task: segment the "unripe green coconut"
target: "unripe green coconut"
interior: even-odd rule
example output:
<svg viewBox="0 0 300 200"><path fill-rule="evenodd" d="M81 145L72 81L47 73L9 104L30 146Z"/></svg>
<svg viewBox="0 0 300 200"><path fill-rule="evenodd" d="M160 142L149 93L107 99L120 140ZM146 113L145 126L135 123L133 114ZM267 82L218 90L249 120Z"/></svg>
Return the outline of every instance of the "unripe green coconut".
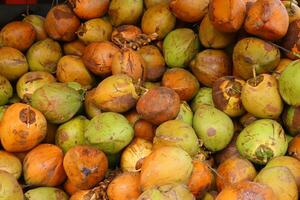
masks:
<svg viewBox="0 0 300 200"><path fill-rule="evenodd" d="M39 187L34 189L28 190L25 194L25 199L28 200L67 200L69 199L67 194L63 191L60 189L53 187Z"/></svg>
<svg viewBox="0 0 300 200"><path fill-rule="evenodd" d="M199 105L205 104L206 105L214 106L212 95L212 88L206 87L201 87L194 98L193 98L191 106L193 112L197 112L196 111Z"/></svg>
<svg viewBox="0 0 300 200"><path fill-rule="evenodd" d="M186 101L182 101L180 105L180 109L178 114L176 118L174 119L180 120L186 123L187 123L192 126L193 118L193 112L190 107L188 103Z"/></svg>
<svg viewBox="0 0 300 200"><path fill-rule="evenodd" d="M13 95L13 88L11 84L8 79L1 75L0 76L0 106L4 105L8 102L9 98L11 98Z"/></svg>

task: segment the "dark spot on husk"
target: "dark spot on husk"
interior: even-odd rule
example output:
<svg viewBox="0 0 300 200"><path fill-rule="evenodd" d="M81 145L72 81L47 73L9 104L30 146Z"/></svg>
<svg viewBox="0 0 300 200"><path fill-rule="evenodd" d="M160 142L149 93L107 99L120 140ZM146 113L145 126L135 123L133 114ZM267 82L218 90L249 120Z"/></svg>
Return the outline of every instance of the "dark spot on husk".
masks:
<svg viewBox="0 0 300 200"><path fill-rule="evenodd" d="M81 171L86 177L90 175L92 173L91 170L85 167L83 167Z"/></svg>
<svg viewBox="0 0 300 200"><path fill-rule="evenodd" d="M142 158L138 160L135 166L136 171L137 170L140 170L142 166L143 162L145 159L146 158Z"/></svg>
<svg viewBox="0 0 300 200"><path fill-rule="evenodd" d="M269 103L266 107L266 108L268 111L276 113L278 110L277 108L270 104Z"/></svg>
<svg viewBox="0 0 300 200"><path fill-rule="evenodd" d="M28 124L33 124L36 120L36 115L34 111L28 107L29 108L25 108L21 110L19 114L19 118L23 123Z"/></svg>
<svg viewBox="0 0 300 200"><path fill-rule="evenodd" d="M62 142L64 142L68 140L69 138L69 137L68 133L64 132L62 132L60 138Z"/></svg>
<svg viewBox="0 0 300 200"><path fill-rule="evenodd" d="M247 82L250 86L255 87L259 85L259 83L260 83L264 80L264 76L262 75L257 76L256 78L252 78L247 81Z"/></svg>
<svg viewBox="0 0 300 200"><path fill-rule="evenodd" d="M58 9L54 9L53 12L54 17L58 20L63 19L69 19L74 17L73 13L69 12L71 11L65 10L64 10L57 8Z"/></svg>
<svg viewBox="0 0 300 200"><path fill-rule="evenodd" d="M216 135L216 130L214 128L210 128L207 130L207 134L210 138L211 137L215 135Z"/></svg>

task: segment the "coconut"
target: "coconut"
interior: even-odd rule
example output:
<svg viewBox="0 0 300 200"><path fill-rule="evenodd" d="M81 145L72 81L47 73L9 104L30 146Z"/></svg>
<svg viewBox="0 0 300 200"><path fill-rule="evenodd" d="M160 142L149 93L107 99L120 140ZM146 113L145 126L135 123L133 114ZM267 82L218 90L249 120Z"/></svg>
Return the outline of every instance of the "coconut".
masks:
<svg viewBox="0 0 300 200"><path fill-rule="evenodd" d="M163 52L166 64L170 67L187 67L189 63L198 52L200 44L199 43L198 37L193 31L193 30L186 28L180 28L172 31L165 37L163 44Z"/></svg>
<svg viewBox="0 0 300 200"><path fill-rule="evenodd" d="M143 0L112 0L110 3L108 12L111 22L114 26L117 26L127 24L136 24L140 18L143 12Z"/></svg>
<svg viewBox="0 0 300 200"><path fill-rule="evenodd" d="M71 119L79 110L81 106L83 97L75 90L63 83L49 83L36 90L33 94L31 100L31 105L35 108L41 111L49 122L57 124L63 123Z"/></svg>
<svg viewBox="0 0 300 200"><path fill-rule="evenodd" d="M33 27L36 33L36 40L43 40L47 38L48 37L46 32L44 28L44 24L45 18L39 15L28 15L22 20L24 21L31 24Z"/></svg>
<svg viewBox="0 0 300 200"><path fill-rule="evenodd" d="M206 86L211 87L212 87L215 81L220 78L231 74L231 61L229 57L225 52L226 51L220 50L207 49L197 54L195 58L190 62L190 67L193 73L200 82Z"/></svg>
<svg viewBox="0 0 300 200"><path fill-rule="evenodd" d="M30 71L44 71L52 73L55 73L58 61L62 56L62 51L60 46L59 43L49 38L47 38L47 39L39 41L33 44L27 52L26 56L29 64Z"/></svg>
<svg viewBox="0 0 300 200"><path fill-rule="evenodd" d="M28 190L25 194L25 198L29 200L68 200L68 196L67 195L63 190L53 187L39 187L34 189Z"/></svg>
<svg viewBox="0 0 300 200"><path fill-rule="evenodd" d="M59 126L56 133L55 140L56 145L60 147L64 152L65 153L71 148L77 145L82 145L86 143L84 135L84 132L89 122L85 117L80 115L63 124Z"/></svg>
<svg viewBox="0 0 300 200"><path fill-rule="evenodd" d="M197 112L196 111L198 107L199 106L203 104L207 105L214 106L212 95L212 88L206 87L201 87L196 94L192 101L191 106L193 112Z"/></svg>
<svg viewBox="0 0 300 200"><path fill-rule="evenodd" d="M0 170L7 172L11 174L17 179L19 179L21 175L22 171L22 164L19 158L15 156L15 155L5 151L0 151Z"/></svg>
<svg viewBox="0 0 300 200"><path fill-rule="evenodd" d="M291 1L282 1L282 2L286 9L289 16L289 23L291 23L296 20L299 19L300 19L300 9L297 2Z"/></svg>
<svg viewBox="0 0 300 200"><path fill-rule="evenodd" d="M0 76L0 106L4 105L8 102L9 98L11 98L13 95L13 89L11 84L8 79L1 75Z"/></svg>
<svg viewBox="0 0 300 200"><path fill-rule="evenodd" d="M97 18L98 17L102 17L107 11L109 7L109 0L104 0L100 1L96 0L69 0L70 3L74 12L79 18L88 20L89 19Z"/></svg>
<svg viewBox="0 0 300 200"><path fill-rule="evenodd" d="M245 128L243 130L238 136L236 144L239 152L242 156L250 160L255 163L260 164L265 164L274 157L283 155L287 152L288 143L283 130L280 124L273 120L269 119L261 119L252 123Z"/></svg>
<svg viewBox="0 0 300 200"><path fill-rule="evenodd" d="M288 151L288 155L289 155L299 160L300 160L300 136L299 134L294 137L293 138L289 143Z"/></svg>
<svg viewBox="0 0 300 200"><path fill-rule="evenodd" d="M85 44L80 40L79 39L66 43L64 43L63 48L63 49L65 55L69 55L82 56L85 48Z"/></svg>
<svg viewBox="0 0 300 200"><path fill-rule="evenodd" d="M2 186L0 191L0 195L3 200L24 200L24 197L22 189L15 177L11 174L5 171L0 170L0 174L1 182Z"/></svg>
<svg viewBox="0 0 300 200"><path fill-rule="evenodd" d="M168 184L176 184L174 183L183 184L187 184L192 173L193 167L192 160L188 153L178 147L170 146L166 146L157 149L152 152L149 156L147 156L142 165L141 172L141 186L143 191L144 191L153 187L162 186Z"/></svg>
<svg viewBox="0 0 300 200"><path fill-rule="evenodd" d="M260 39L251 37L247 37L237 42L234 48L233 53L233 67L234 75L239 76L245 80L253 77L254 70L257 75L263 73L272 72L276 67L279 63L280 59L280 52L278 48L272 45L267 42Z"/></svg>
<svg viewBox="0 0 300 200"><path fill-rule="evenodd" d="M98 18L94 18L96 19L91 19L83 23L79 28L77 32L77 34L78 38L86 44L89 44L93 42L99 42L111 40L110 39L112 31L112 26L109 22L109 21L104 19Z"/></svg>
<svg viewBox="0 0 300 200"><path fill-rule="evenodd" d="M23 53L16 49L9 47L3 47L1 48L0 49L0 75L4 76L5 77L9 80L11 81L16 80L28 71L28 64L26 58L23 54Z"/></svg>
<svg viewBox="0 0 300 200"><path fill-rule="evenodd" d="M289 134L294 136L300 133L300 121L298 120L300 116L300 107L288 106L287 108L286 106L283 116L283 121L284 125L287 130Z"/></svg>
<svg viewBox="0 0 300 200"><path fill-rule="evenodd" d="M298 43L300 36L299 38L300 26L300 19L298 19L289 24L288 31L287 33L283 39L282 43L283 47L290 51L291 52L286 52L287 57L291 59L295 60L299 58L300 51L299 42Z"/></svg>
<svg viewBox="0 0 300 200"><path fill-rule="evenodd" d="M174 119L182 121L192 126L193 118L193 112L189 105L186 101L182 101L180 105L180 109L178 114L176 118Z"/></svg>
<svg viewBox="0 0 300 200"><path fill-rule="evenodd" d="M205 105L200 105L196 111L193 120L193 127L195 131L198 136L202 141L205 147L209 150L214 152L219 151L225 148L230 142L233 136L234 130L233 122L226 114L215 108L211 106Z"/></svg>
<svg viewBox="0 0 300 200"><path fill-rule="evenodd" d="M157 39L163 39L168 33L174 29L176 21L176 18L171 12L168 5L163 4L160 4L153 6L148 9L144 12L141 24L142 31L147 34L151 34L155 33L159 35Z"/></svg>
<svg viewBox="0 0 300 200"><path fill-rule="evenodd" d="M93 100L93 95L95 94L96 88L93 88L93 89L87 92L86 93L84 102L84 106L85 112L88 118L91 119L97 115L99 115L101 113L101 109L96 106Z"/></svg>
<svg viewBox="0 0 300 200"><path fill-rule="evenodd" d="M107 113L102 113L93 118L88 125L85 132L85 137L88 143L98 148L106 153L114 154L119 152L130 143L134 135L133 129L130 125L128 121L123 115L117 113L109 112L105 112Z"/></svg>
<svg viewBox="0 0 300 200"><path fill-rule="evenodd" d="M272 74L278 81L282 73L292 61L291 59L285 58L281 58L279 63L277 67L275 69Z"/></svg>

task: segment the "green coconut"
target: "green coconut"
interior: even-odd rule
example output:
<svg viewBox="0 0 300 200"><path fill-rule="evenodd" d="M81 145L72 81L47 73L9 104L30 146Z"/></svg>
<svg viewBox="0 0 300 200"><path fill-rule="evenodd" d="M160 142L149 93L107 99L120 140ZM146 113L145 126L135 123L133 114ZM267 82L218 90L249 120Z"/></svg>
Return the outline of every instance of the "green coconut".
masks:
<svg viewBox="0 0 300 200"><path fill-rule="evenodd" d="M54 187L39 187L34 189L28 190L25 194L25 199L28 200L67 200L69 199L67 194L62 190Z"/></svg>
<svg viewBox="0 0 300 200"><path fill-rule="evenodd" d="M37 42L33 44L27 52L26 56L29 64L29 67L30 71L46 71L51 73L55 73L58 61L62 56L62 50L58 42L55 41L49 38L45 39Z"/></svg>
<svg viewBox="0 0 300 200"><path fill-rule="evenodd" d="M180 184L167 184L169 185L165 185L157 187L152 188L147 190L142 193L138 199L139 200L185 200L194 200L195 198L186 185Z"/></svg>
<svg viewBox="0 0 300 200"><path fill-rule="evenodd" d="M268 73L273 71L279 63L280 59L280 53L279 49L265 41L257 38L252 37L248 37L241 40L237 42L234 48L233 53L233 68L234 74L241 77L246 80L253 77L253 69L255 69L256 74Z"/></svg>
<svg viewBox="0 0 300 200"><path fill-rule="evenodd" d="M143 0L112 0L110 2L108 14L110 18L112 25L117 26L123 25L136 24L140 18L143 12Z"/></svg>
<svg viewBox="0 0 300 200"><path fill-rule="evenodd" d="M85 132L85 137L88 143L98 148L104 152L110 154L115 154L119 152L130 143L134 135L134 131L128 120L122 115L117 113L111 112L106 112L98 115L93 118L88 125Z"/></svg>
<svg viewBox="0 0 300 200"><path fill-rule="evenodd" d="M55 77L48 72L38 71L34 72L28 72L23 75L18 81L16 87L17 93L20 98L24 100L29 100L34 92L38 89L44 85L48 83L56 82L56 81Z"/></svg>
<svg viewBox="0 0 300 200"><path fill-rule="evenodd" d="M69 120L78 112L82 105L83 96L79 94L79 92L63 83L51 83L45 85L38 89L32 94L31 101L31 105L35 108L42 112L48 121L52 123L57 124L63 123Z"/></svg>
<svg viewBox="0 0 300 200"><path fill-rule="evenodd" d="M298 200L298 194L297 185L294 177L288 168L284 167L280 167L279 166L275 167L265 168L259 172L254 181L260 183L264 184L270 187L273 191L278 200Z"/></svg>
<svg viewBox="0 0 300 200"><path fill-rule="evenodd" d="M11 84L8 79L1 75L0 76L0 106L4 105L8 102L9 98L11 98L13 95L13 88Z"/></svg>
<svg viewBox="0 0 300 200"><path fill-rule="evenodd" d="M262 120L257 120L252 123L242 130L242 132L238 135L237 139L236 146L239 152L242 156L255 163L260 164L265 164L274 157L284 155L286 152L288 147L288 143L283 129L279 123L273 120L269 119L260 119Z"/></svg>
<svg viewBox="0 0 300 200"><path fill-rule="evenodd" d="M153 149L158 148L164 146L174 146L179 147L186 151L192 157L199 153L200 149L197 136L195 132L192 127L188 124L182 121L178 120L170 120L168 121L163 123L156 129L155 136L153 140Z"/></svg>
<svg viewBox="0 0 300 200"><path fill-rule="evenodd" d="M300 133L300 108L298 105L297 107L291 106L287 106L285 109L283 116L283 122L286 129L290 135L294 136Z"/></svg>
<svg viewBox="0 0 300 200"><path fill-rule="evenodd" d="M234 132L234 126L232 120L223 112L211 106L206 105L202 105L197 108L193 120L193 127L199 137L207 149L214 152L219 151L225 148L230 142L233 136Z"/></svg>
<svg viewBox="0 0 300 200"><path fill-rule="evenodd" d="M197 34L194 33L193 30L186 28L180 28L172 31L166 36L163 42L163 52L166 64L170 67L187 67L189 63L199 51L200 45L199 40Z"/></svg>
<svg viewBox="0 0 300 200"><path fill-rule="evenodd" d="M55 141L56 145L60 147L64 152L65 153L71 148L77 145L81 145L86 144L84 133L85 129L90 121L83 116L78 116L59 126L56 133Z"/></svg>
<svg viewBox="0 0 300 200"><path fill-rule="evenodd" d="M189 124L190 125L192 125L193 117L193 112L190 107L188 103L186 101L182 101L180 105L180 109L178 114L176 118L174 119L180 120Z"/></svg>
<svg viewBox="0 0 300 200"><path fill-rule="evenodd" d="M287 67L282 73L279 79L279 86L280 94L284 101L288 104L294 106L300 106L300 64L299 59L295 61L291 62Z"/></svg>
<svg viewBox="0 0 300 200"><path fill-rule="evenodd" d="M201 105L207 105L214 106L212 95L212 88L207 87L203 87L199 89L199 90L196 94L192 101L191 106L193 112L197 112L196 111L200 104Z"/></svg>
<svg viewBox="0 0 300 200"><path fill-rule="evenodd" d="M22 189L17 180L13 175L5 171L0 170L0 178L1 182L0 193L0 199L3 200L23 200L24 198L24 197Z"/></svg>

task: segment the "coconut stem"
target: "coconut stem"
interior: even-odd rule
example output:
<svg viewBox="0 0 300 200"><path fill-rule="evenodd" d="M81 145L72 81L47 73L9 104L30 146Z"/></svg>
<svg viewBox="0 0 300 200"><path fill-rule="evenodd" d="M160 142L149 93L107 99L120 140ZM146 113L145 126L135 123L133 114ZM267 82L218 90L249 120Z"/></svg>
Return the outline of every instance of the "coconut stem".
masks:
<svg viewBox="0 0 300 200"><path fill-rule="evenodd" d="M254 84L256 87L256 78L257 78L256 74L256 70L255 65L252 67L252 71L254 80Z"/></svg>

